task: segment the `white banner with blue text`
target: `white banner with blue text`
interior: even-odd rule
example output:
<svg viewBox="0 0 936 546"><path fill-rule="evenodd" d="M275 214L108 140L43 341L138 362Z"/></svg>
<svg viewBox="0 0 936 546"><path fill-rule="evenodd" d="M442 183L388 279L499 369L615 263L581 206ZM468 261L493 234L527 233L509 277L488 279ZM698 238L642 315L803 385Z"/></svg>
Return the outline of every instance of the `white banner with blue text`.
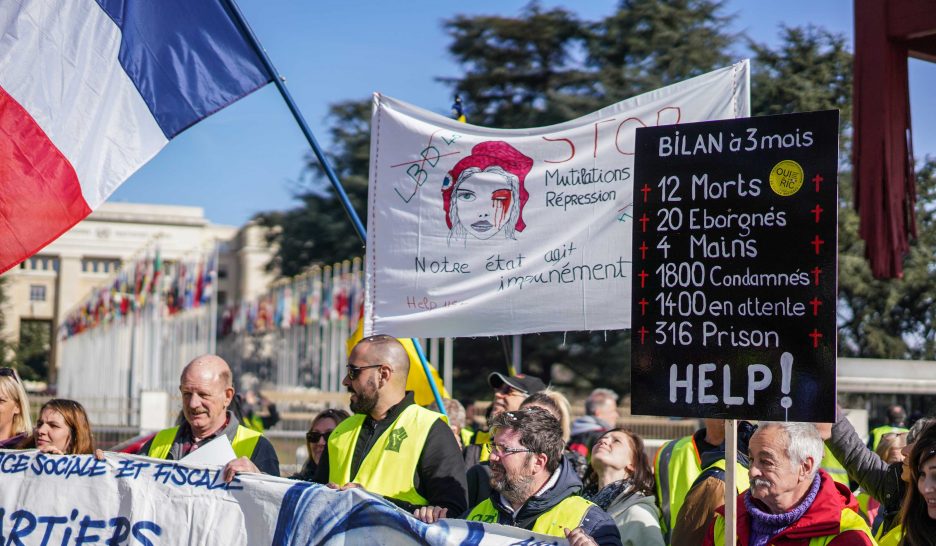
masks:
<svg viewBox="0 0 936 546"><path fill-rule="evenodd" d="M634 180L635 128L749 116L749 61L745 61L614 104L581 118L549 127L503 130L465 124L381 95L375 95L372 122L366 264L365 335L388 334L399 337L462 337L557 331L622 329L630 327L632 253L649 249L631 249L632 222L657 220L632 218L633 202L661 189L655 180ZM671 152L691 154L700 146L729 146L725 143L682 142Z"/></svg>
<svg viewBox="0 0 936 546"><path fill-rule="evenodd" d="M179 545L357 545L361 544L496 545L535 544L565 546L566 540L532 533L518 528L449 519L428 526L383 500L357 489L341 492L314 484L261 475L240 474L228 485L220 479L220 467L199 466L135 456L108 453L103 461L88 455L61 456L29 451L0 451L0 544L29 546L124 545L146 546Z"/></svg>

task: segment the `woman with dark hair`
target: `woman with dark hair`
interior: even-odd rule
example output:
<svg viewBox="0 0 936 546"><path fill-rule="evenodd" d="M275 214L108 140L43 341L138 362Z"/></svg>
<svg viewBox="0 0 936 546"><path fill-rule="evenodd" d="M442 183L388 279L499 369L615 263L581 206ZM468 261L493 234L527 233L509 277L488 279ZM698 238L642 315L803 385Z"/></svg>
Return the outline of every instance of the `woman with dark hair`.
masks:
<svg viewBox="0 0 936 546"><path fill-rule="evenodd" d="M590 469L586 479L584 497L598 505L610 515L618 528L624 546L664 546L664 541L659 522L661 515L653 497L654 479L651 465L640 436L628 430L616 428L606 432L597 439L592 448Z"/></svg>
<svg viewBox="0 0 936 546"><path fill-rule="evenodd" d="M327 445L328 437L337 425L349 417L348 412L340 409L326 409L318 414L312 421L310 428L306 435L306 445L309 456L299 473L290 476L291 479L307 481L312 481L318 464Z"/></svg>
<svg viewBox="0 0 936 546"><path fill-rule="evenodd" d="M906 461L910 470L910 480L900 513L900 523L878 542L882 546L936 546L936 426L931 425L922 431L913 444L909 456Z"/></svg>
<svg viewBox="0 0 936 546"><path fill-rule="evenodd" d="M21 449L28 449L35 448L45 453L62 455L83 454L94 454L95 450L90 424L83 406L75 401L63 399L52 399L44 404L40 410L39 417L31 437L17 447Z"/></svg>
<svg viewBox="0 0 936 546"><path fill-rule="evenodd" d="M23 386L15 369L8 367L0 367L0 449L10 449L24 441L32 432L28 398Z"/></svg>

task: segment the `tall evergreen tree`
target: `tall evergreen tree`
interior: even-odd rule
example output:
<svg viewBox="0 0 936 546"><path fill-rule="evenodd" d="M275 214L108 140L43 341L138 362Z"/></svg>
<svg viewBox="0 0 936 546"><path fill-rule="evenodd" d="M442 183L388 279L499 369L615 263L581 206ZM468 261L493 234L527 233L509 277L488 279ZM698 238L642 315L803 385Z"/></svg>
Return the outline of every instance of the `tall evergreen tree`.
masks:
<svg viewBox="0 0 936 546"><path fill-rule="evenodd" d="M615 13L592 26L588 45L589 65L596 69L600 84L599 107L708 72L730 64L732 57L728 51L737 38L727 30L733 17L723 14L723 2L714 0L622 0Z"/></svg>
<svg viewBox="0 0 936 546"><path fill-rule="evenodd" d="M594 74L586 69L578 53L587 41L587 27L571 12L561 8L545 10L533 2L517 17L495 16L457 16L445 22L444 26L451 36L450 52L461 66L463 75L459 78L440 78L453 86L469 106L467 114L470 123L497 128L516 128L542 126L569 120L588 112L594 95Z"/></svg>

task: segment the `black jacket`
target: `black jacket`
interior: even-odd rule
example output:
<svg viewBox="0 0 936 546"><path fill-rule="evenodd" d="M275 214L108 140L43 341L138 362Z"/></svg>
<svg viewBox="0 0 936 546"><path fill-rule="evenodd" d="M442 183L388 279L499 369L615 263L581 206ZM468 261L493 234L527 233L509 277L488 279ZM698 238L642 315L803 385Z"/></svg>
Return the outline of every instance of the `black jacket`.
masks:
<svg viewBox="0 0 936 546"><path fill-rule="evenodd" d="M504 504L497 491L491 491L491 500L498 513L498 523L531 530L538 517L554 507L568 497L581 494L582 483L568 459L563 456L558 482L541 496L529 498L516 514L511 514ZM589 508L581 524L584 531L594 539L599 546L621 546L620 534L614 522L606 512L596 505Z"/></svg>
<svg viewBox="0 0 936 546"><path fill-rule="evenodd" d="M464 513L467 507L467 496L466 473L462 454L451 430L445 422L440 419L433 423L416 467L414 482L417 492L428 501L429 505L447 508L449 516ZM402 401L390 408L384 419L377 421L369 416L366 417L352 455L350 474L355 476L367 454L379 438L407 407L415 403L413 392L408 391ZM322 454L312 482L324 484L329 482L329 468L328 449ZM396 499L387 498L387 500L411 512L418 507ZM392 473L398 469L386 469Z"/></svg>
<svg viewBox="0 0 936 546"><path fill-rule="evenodd" d="M902 463L888 464L866 446L844 414L839 412L830 438L825 442L831 452L847 471L850 478L858 482L862 489L882 504L880 510L884 510L884 532L892 529L897 522L897 518L907 485L901 478L902 470Z"/></svg>

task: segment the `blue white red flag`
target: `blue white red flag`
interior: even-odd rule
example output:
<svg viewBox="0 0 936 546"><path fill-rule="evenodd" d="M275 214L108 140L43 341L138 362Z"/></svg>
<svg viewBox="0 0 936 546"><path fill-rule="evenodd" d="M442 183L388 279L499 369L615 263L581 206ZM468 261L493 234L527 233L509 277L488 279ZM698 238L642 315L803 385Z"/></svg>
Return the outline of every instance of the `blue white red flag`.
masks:
<svg viewBox="0 0 936 546"><path fill-rule="evenodd" d="M5 271L51 242L104 202L120 184L156 154L181 131L271 81L271 77L246 37L242 34L222 0L3 0L0 4L0 272Z"/></svg>

